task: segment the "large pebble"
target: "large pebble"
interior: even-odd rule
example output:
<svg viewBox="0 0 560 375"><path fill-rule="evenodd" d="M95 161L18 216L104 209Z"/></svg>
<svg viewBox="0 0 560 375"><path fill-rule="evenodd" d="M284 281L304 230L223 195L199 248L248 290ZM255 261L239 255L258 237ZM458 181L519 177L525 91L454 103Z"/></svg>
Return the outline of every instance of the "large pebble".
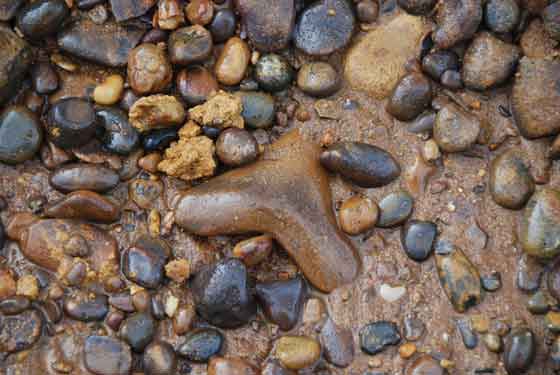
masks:
<svg viewBox="0 0 560 375"><path fill-rule="evenodd" d="M448 49L461 42L470 39L476 32L483 18L482 0L449 0L441 3L437 10L436 19L439 26L432 35L432 38L437 47L441 49Z"/></svg>
<svg viewBox="0 0 560 375"><path fill-rule="evenodd" d="M134 242L122 255L122 269L125 276L130 280L146 288L155 288L159 286L163 279L164 275L164 267L171 253L169 246L161 239L151 238L144 235Z"/></svg>
<svg viewBox="0 0 560 375"><path fill-rule="evenodd" d="M196 66L190 69L185 69L180 72L177 77L176 84L178 90L183 98L191 105L195 105L203 104L211 94L219 90L218 82L211 72L205 68L200 66Z"/></svg>
<svg viewBox="0 0 560 375"><path fill-rule="evenodd" d="M119 332L120 337L128 343L135 352L142 352L147 345L151 342L154 336L156 327L155 328L156 323L150 314L142 312L141 313L137 313L130 316L122 322Z"/></svg>
<svg viewBox="0 0 560 375"><path fill-rule="evenodd" d="M236 259L226 259L206 267L197 273L194 278L192 285L197 311L203 318L212 324L222 328L234 328L242 325L248 322L256 312L256 304L249 288L249 278L245 265L240 261Z"/></svg>
<svg viewBox="0 0 560 375"><path fill-rule="evenodd" d="M471 147L477 140L481 131L481 122L476 116L467 112L455 104L449 103L437 113L433 130L434 139L442 150L449 153L465 151Z"/></svg>
<svg viewBox="0 0 560 375"><path fill-rule="evenodd" d="M221 132L216 142L216 153L221 162L231 167L241 166L255 161L258 155L258 144L254 136L245 129L233 128L229 128Z"/></svg>
<svg viewBox="0 0 560 375"><path fill-rule="evenodd" d="M527 204L520 227L519 236L520 242L523 248L529 255L541 258L550 259L557 255L560 251L560 192L552 189L546 188L534 194Z"/></svg>
<svg viewBox="0 0 560 375"><path fill-rule="evenodd" d="M275 117L275 102L273 97L269 94L261 92L251 91L240 91L235 94L241 99L243 108L241 114L247 126L255 128L268 128L273 124Z"/></svg>
<svg viewBox="0 0 560 375"><path fill-rule="evenodd" d="M319 359L321 354L321 347L318 341L310 337L304 336L284 336L277 340L275 346L275 355L283 366L291 370L299 370L310 367L316 363Z"/></svg>
<svg viewBox="0 0 560 375"><path fill-rule="evenodd" d="M394 88L387 105L387 111L397 119L401 121L408 121L412 120L422 113L432 100L432 88L429 80L420 73L411 73L403 78Z"/></svg>
<svg viewBox="0 0 560 375"><path fill-rule="evenodd" d="M0 50L0 105L12 98L20 87L24 77L33 60L33 56L31 48L23 39L18 36L9 28L0 25L0 44L2 47Z"/></svg>
<svg viewBox="0 0 560 375"><path fill-rule="evenodd" d="M528 328L521 327L512 331L507 339L503 356L503 361L508 374L513 375L521 374L525 372L530 368L534 361L536 356L536 346L537 346L535 334Z"/></svg>
<svg viewBox="0 0 560 375"><path fill-rule="evenodd" d="M241 82L244 77L250 60L251 54L248 45L244 41L237 37L231 37L226 43L214 67L214 72L218 81L225 85L235 85Z"/></svg>
<svg viewBox="0 0 560 375"><path fill-rule="evenodd" d="M118 339L106 336L89 336L86 341L84 347L84 361L86 368L95 374L102 375L128 375L132 367L132 356L130 348L126 343Z"/></svg>
<svg viewBox="0 0 560 375"><path fill-rule="evenodd" d="M142 97L133 104L129 112L129 120L133 126L140 132L144 132L155 129L173 127L171 126L182 125L186 117L186 111L182 104L176 97L169 95L152 95L150 96Z"/></svg>
<svg viewBox="0 0 560 375"><path fill-rule="evenodd" d="M227 358L216 356L210 360L208 367L207 375L257 375L258 373L257 369L248 363L244 360L240 358Z"/></svg>
<svg viewBox="0 0 560 375"><path fill-rule="evenodd" d="M99 165L85 164L73 164L61 167L52 173L49 179L50 184L56 189L66 193L79 190L89 190L97 192L105 192L115 187L119 182L119 177L117 173L111 169Z"/></svg>
<svg viewBox="0 0 560 375"><path fill-rule="evenodd" d="M439 50L430 53L423 57L422 62L422 70L432 78L437 81L439 81L444 73L444 72L449 71L458 71L460 66L458 56L452 51L443 50Z"/></svg>
<svg viewBox="0 0 560 375"><path fill-rule="evenodd" d="M0 162L11 164L17 164L33 158L40 146L43 138L42 128L39 123L37 117L30 111L24 107L20 106L6 108L0 117Z"/></svg>
<svg viewBox="0 0 560 375"><path fill-rule="evenodd" d="M485 5L484 13L486 26L492 31L499 33L505 33L513 31L519 22L520 16L520 9L517 0L490 0Z"/></svg>
<svg viewBox="0 0 560 375"><path fill-rule="evenodd" d="M360 187L380 187L389 184L400 175L400 168L396 160L387 151L375 146L358 142L342 142L332 146L322 153L320 158L321 164L332 172L336 172L347 178Z"/></svg>
<svg viewBox="0 0 560 375"><path fill-rule="evenodd" d="M351 235L356 235L364 232L374 227L377 222L379 214L379 210L376 203L368 198L356 195L344 201L339 211L339 221L341 229L345 232Z"/></svg>
<svg viewBox="0 0 560 375"><path fill-rule="evenodd" d="M291 39L295 23L296 13L295 1L291 0L272 0L265 2L258 0L238 0L235 5L241 16L242 22L245 27L250 41L258 50L265 51L275 51L286 47Z"/></svg>
<svg viewBox="0 0 560 375"><path fill-rule="evenodd" d="M552 59L529 58L525 57L521 59L512 92L511 103L515 121L522 135L527 138L537 138L556 134L560 132L560 91L556 89L556 85L560 80L560 62Z"/></svg>
<svg viewBox="0 0 560 375"><path fill-rule="evenodd" d="M208 26L213 38L214 43L219 43L224 42L233 36L234 36L236 30L237 22L235 14L233 10L228 8L224 8L216 11L216 12L212 21Z"/></svg>
<svg viewBox="0 0 560 375"><path fill-rule="evenodd" d="M405 375L443 375L447 374L446 370L441 366L439 361L429 355L425 354L418 357L412 362L410 364L405 371Z"/></svg>
<svg viewBox="0 0 560 375"><path fill-rule="evenodd" d="M404 225L401 232L401 242L406 254L414 261L421 262L425 260L431 255L435 239L437 235L437 227L435 223L428 221L411 220Z"/></svg>
<svg viewBox="0 0 560 375"><path fill-rule="evenodd" d="M529 199L535 190L535 183L532 178L525 162L517 150L510 150L505 152L493 160L490 169L489 186L490 192L495 202L503 207L511 209L521 209Z"/></svg>
<svg viewBox="0 0 560 375"><path fill-rule="evenodd" d="M209 57L213 48L213 44L212 37L209 31L202 26L198 25L193 25L188 27L184 27L174 31L170 36L168 40L168 51L170 60L173 64L186 65L196 63L201 63Z"/></svg>
<svg viewBox="0 0 560 375"><path fill-rule="evenodd" d="M56 33L63 24L63 22L70 13L68 6L64 0L38 0L27 5L19 11L17 19L17 26L27 38L34 39L39 39Z"/></svg>
<svg viewBox="0 0 560 375"><path fill-rule="evenodd" d="M298 321L306 298L307 288L304 280L298 277L294 279L285 281L276 281L264 283L260 283L256 285L256 295L263 307L264 312L267 318L273 323L277 325L283 330L287 331L292 329Z"/></svg>
<svg viewBox="0 0 560 375"><path fill-rule="evenodd" d="M359 334L360 338L360 345L363 352L372 355L379 353L386 349L389 346L396 345L400 342L401 338L398 328L396 324L388 321L378 321L366 325L361 329Z"/></svg>
<svg viewBox="0 0 560 375"><path fill-rule="evenodd" d="M64 311L70 318L83 322L102 321L109 311L108 301L107 297L103 295L91 295L87 293L82 293L80 292L66 298L63 305Z"/></svg>
<svg viewBox="0 0 560 375"><path fill-rule="evenodd" d="M379 209L380 211L378 220L376 226L383 228L387 228L397 226L405 222L409 218L413 211L414 201L411 195L403 190L399 192L391 193L383 198L379 203Z"/></svg>
<svg viewBox="0 0 560 375"><path fill-rule="evenodd" d="M310 62L302 66L298 72L297 79L297 85L306 94L317 97L324 97L332 95L339 89L340 81L338 73L329 63L323 62Z"/></svg>
<svg viewBox="0 0 560 375"><path fill-rule="evenodd" d="M116 20L120 22L133 18L139 17L143 15L158 2L155 0L110 0L111 8L113 14Z"/></svg>
<svg viewBox="0 0 560 375"><path fill-rule="evenodd" d="M47 133L49 140L57 146L64 149L81 147L88 143L94 137L98 125L95 111L93 105L84 99L78 98L65 98L55 103L51 108L48 114L47 124L48 123Z"/></svg>
<svg viewBox="0 0 560 375"><path fill-rule="evenodd" d="M431 29L431 24L421 17L416 17L403 13L386 23L381 24L370 31L366 35L353 45L346 55L344 67L344 74L349 83L353 88L365 91L372 95L377 99L383 99L388 96L397 83L406 73L406 64L410 59L419 58L422 50L422 42ZM332 27L331 24L326 23L325 27ZM400 43L395 43L396 39Z"/></svg>
<svg viewBox="0 0 560 375"><path fill-rule="evenodd" d="M108 199L96 193L89 191L75 191L65 196L59 200L51 203L44 208L44 214L48 217L63 219L78 219L106 223L110 223L116 221L120 216L120 208Z"/></svg>
<svg viewBox="0 0 560 375"><path fill-rule="evenodd" d="M14 353L29 349L38 341L42 333L43 325L43 321L39 313L34 310L29 310L15 316L0 317L0 352L5 353Z"/></svg>
<svg viewBox="0 0 560 375"><path fill-rule="evenodd" d="M320 341L324 351L325 357L327 361L339 367L346 367L350 365L354 358L354 345L353 336L351 330L342 327L333 322L332 319L327 319L320 333Z"/></svg>
<svg viewBox="0 0 560 375"><path fill-rule="evenodd" d="M9 21L16 16L17 11L25 2L25 0L0 0L0 21L5 22Z"/></svg>
<svg viewBox="0 0 560 375"><path fill-rule="evenodd" d="M526 254L522 254L518 261L517 265L516 280L516 284L517 288L525 292L534 292L538 290L541 284L542 279L544 272L543 266L539 263L537 259Z"/></svg>
<svg viewBox="0 0 560 375"><path fill-rule="evenodd" d="M127 71L129 84L138 95L153 93L157 93L162 91L168 86L172 79L173 73L172 67L164 50L155 44L143 43L131 51L128 57Z"/></svg>
<svg viewBox="0 0 560 375"><path fill-rule="evenodd" d="M127 65L129 55L132 49L138 45L141 39L144 34L144 30L133 26L125 26L110 22L107 22L102 25L98 25L87 19L85 19L74 24L69 28L58 34L57 44L63 51L81 58L91 61L95 63L112 67L123 67Z"/></svg>
<svg viewBox="0 0 560 375"><path fill-rule="evenodd" d="M31 72L32 84L34 89L37 93L41 95L45 95L50 94L57 90L59 86L59 79L58 75L56 71L52 65L48 63L39 63L34 66Z"/></svg>
<svg viewBox="0 0 560 375"><path fill-rule="evenodd" d="M119 109L106 107L97 110L96 113L99 123L105 130L101 139L107 149L121 155L127 155L138 146L140 140L138 133L134 127L129 123L127 114Z"/></svg>
<svg viewBox="0 0 560 375"><path fill-rule="evenodd" d="M432 10L435 5L437 1L435 0L397 0L398 5L402 8L407 12L414 15L424 15L428 13Z"/></svg>
<svg viewBox="0 0 560 375"><path fill-rule="evenodd" d="M445 240L441 240L436 243L436 250L435 254L437 270L442 287L456 311L462 313L468 309L480 303L482 299L482 290L479 272L466 256L463 251Z"/></svg>
<svg viewBox="0 0 560 375"><path fill-rule="evenodd" d="M178 348L176 353L190 361L207 363L210 359L210 358L220 353L224 342L224 337L218 330L211 328L202 328L193 331L187 334L183 343Z"/></svg>
<svg viewBox="0 0 560 375"><path fill-rule="evenodd" d="M263 56L258 60L255 66L255 78L261 88L271 92L281 91L287 88L290 84L293 78L293 70L289 62L283 57L277 54L272 53Z"/></svg>
<svg viewBox="0 0 560 375"><path fill-rule="evenodd" d="M310 55L327 55L345 47L351 41L355 26L355 16L350 2L343 0L319 0L308 7L302 12L298 20L294 33L294 41L297 48Z"/></svg>
<svg viewBox="0 0 560 375"><path fill-rule="evenodd" d="M17 315L30 308L31 306L31 301L28 297L22 296L15 296L4 299L0 303L0 312L5 315Z"/></svg>
<svg viewBox="0 0 560 375"><path fill-rule="evenodd" d="M161 129L155 130L145 134L143 137L142 142L143 147L146 152L159 151L164 150L173 142L178 140L179 138L178 132L176 128L168 128L166 129Z"/></svg>
<svg viewBox="0 0 560 375"><path fill-rule="evenodd" d="M143 368L147 375L175 375L177 370L177 361L175 352L173 348L169 343L162 341L154 341L146 347L143 356Z"/></svg>
<svg viewBox="0 0 560 375"><path fill-rule="evenodd" d="M520 56L520 52L517 46L504 42L487 32L482 32L477 35L467 50L463 59L463 66L462 77L463 81L468 88L479 90L486 90L499 85L507 81L512 75L517 65L518 60Z"/></svg>

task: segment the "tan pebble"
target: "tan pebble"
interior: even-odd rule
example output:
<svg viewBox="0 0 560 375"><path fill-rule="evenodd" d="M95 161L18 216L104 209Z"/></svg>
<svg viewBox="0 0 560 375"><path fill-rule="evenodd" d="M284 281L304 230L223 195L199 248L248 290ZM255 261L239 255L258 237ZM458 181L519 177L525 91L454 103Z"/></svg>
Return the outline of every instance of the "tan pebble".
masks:
<svg viewBox="0 0 560 375"><path fill-rule="evenodd" d="M219 82L225 85L235 85L239 83L245 75L251 57L251 53L248 46L244 41L237 37L231 37L226 43L214 67L215 75Z"/></svg>
<svg viewBox="0 0 560 375"><path fill-rule="evenodd" d="M399 351L399 353L402 358L407 359L411 357L415 354L416 350L416 345L413 343L408 342L400 346Z"/></svg>
<svg viewBox="0 0 560 375"><path fill-rule="evenodd" d="M50 299L59 299L63 297L64 295L64 291L58 284L54 284L50 286L48 293Z"/></svg>
<svg viewBox="0 0 560 375"><path fill-rule="evenodd" d="M260 57L260 55L259 51L253 51L251 55L251 64L254 65L257 63Z"/></svg>
<svg viewBox="0 0 560 375"><path fill-rule="evenodd" d="M368 366L371 368L377 368L381 367L382 363L380 359L378 358L373 358L368 362Z"/></svg>
<svg viewBox="0 0 560 375"><path fill-rule="evenodd" d="M196 314L194 307L191 303L186 305L179 308L174 316L173 321L173 326L174 330L177 335L183 335L189 331L195 318Z"/></svg>
<svg viewBox="0 0 560 375"><path fill-rule="evenodd" d="M355 235L362 233L374 227L378 219L379 211L377 204L367 197L363 197L356 195L346 200L342 205L339 212L339 219L342 230L348 234Z"/></svg>
<svg viewBox="0 0 560 375"><path fill-rule="evenodd" d="M184 13L182 8L178 0L159 0L157 16L156 20L158 25L160 29L167 30L176 30L179 26L185 22Z"/></svg>
<svg viewBox="0 0 560 375"><path fill-rule="evenodd" d="M441 155L439 148L436 142L432 139L426 141L423 148L423 154L424 158L428 161L433 161L438 159Z"/></svg>
<svg viewBox="0 0 560 375"><path fill-rule="evenodd" d="M162 222L161 233L161 235L165 236L170 234L175 220L174 213L173 211L168 211L165 215Z"/></svg>
<svg viewBox="0 0 560 375"><path fill-rule="evenodd" d="M284 336L277 340L275 352L276 356L283 366L291 370L298 370L310 367L319 360L321 352L321 348L316 339L304 336Z"/></svg>
<svg viewBox="0 0 560 375"><path fill-rule="evenodd" d="M159 212L155 209L152 209L149 214L148 219L148 228L149 232L152 237L156 237L159 236L160 232L160 226L161 220Z"/></svg>
<svg viewBox="0 0 560 375"><path fill-rule="evenodd" d="M272 237L268 235L262 235L245 240L237 243L233 250L233 256L242 260L248 267L254 266L267 259L271 252L272 251L273 243Z"/></svg>
<svg viewBox="0 0 560 375"><path fill-rule="evenodd" d="M39 286L38 281L36 277L32 275L23 275L17 282L17 290L16 294L19 295L26 296L32 299L36 299L39 294Z"/></svg>
<svg viewBox="0 0 560 375"><path fill-rule="evenodd" d="M179 283L181 283L188 279L190 275L190 263L185 259L176 259L166 263L165 268L166 276L171 279Z"/></svg>
<svg viewBox="0 0 560 375"><path fill-rule="evenodd" d="M129 120L134 127L141 132L147 131L160 128L164 128L182 124L186 116L186 112L183 106L175 97L166 95L153 95L151 96L143 97L136 101L130 109L129 114Z"/></svg>
<svg viewBox="0 0 560 375"><path fill-rule="evenodd" d="M475 331L479 333L485 333L489 331L490 323L490 321L487 315L477 314L472 316L471 315L471 320L472 326Z"/></svg>
<svg viewBox="0 0 560 375"><path fill-rule="evenodd" d="M165 302L164 307L165 312L168 317L173 318L177 310L179 302L178 298L171 294L169 294L166 298Z"/></svg>
<svg viewBox="0 0 560 375"><path fill-rule="evenodd" d="M334 143L334 137L331 131L329 130L328 130L324 132L320 140L320 142L321 146L326 147Z"/></svg>
<svg viewBox="0 0 560 375"><path fill-rule="evenodd" d="M456 206L453 202L449 202L447 205L447 208L449 212L455 212L456 210Z"/></svg>
<svg viewBox="0 0 560 375"><path fill-rule="evenodd" d="M162 157L160 153L155 152L147 155L143 157L138 160L138 166L144 170L149 172L152 173L156 173L158 172L157 167L158 163L161 161Z"/></svg>
<svg viewBox="0 0 560 375"><path fill-rule="evenodd" d="M326 308L324 302L317 298L311 298L306 302L303 313L302 318L304 324L315 323L320 321L326 314Z"/></svg>
<svg viewBox="0 0 560 375"><path fill-rule="evenodd" d="M0 269L0 301L9 297L13 296L16 292L17 285L12 275L8 270L4 269Z"/></svg>
<svg viewBox="0 0 560 375"><path fill-rule="evenodd" d="M113 105L119 101L123 91L124 87L124 80L119 74L115 74L107 77L103 83L95 88L93 94L93 98L96 103L102 105Z"/></svg>
<svg viewBox="0 0 560 375"><path fill-rule="evenodd" d="M453 361L446 359L442 359L440 362L441 367L445 368L446 369L451 369L455 367L455 363Z"/></svg>
<svg viewBox="0 0 560 375"><path fill-rule="evenodd" d="M50 58L53 63L62 69L67 71L70 72L75 72L78 68L78 66L66 58L59 54L55 53L56 54L52 54Z"/></svg>
<svg viewBox="0 0 560 375"><path fill-rule="evenodd" d="M217 356L213 356L210 360L208 364L208 368L207 375L255 375L260 372L250 364L244 360L240 358L226 358Z"/></svg>
<svg viewBox="0 0 560 375"><path fill-rule="evenodd" d="M301 122L305 122L310 120L311 118L311 114L303 106L299 106L296 111L295 114L296 119Z"/></svg>
<svg viewBox="0 0 560 375"><path fill-rule="evenodd" d="M214 7L212 1L208 0L191 0L185 9L187 17L191 24L196 25L204 25L208 24L212 20L214 13Z"/></svg>

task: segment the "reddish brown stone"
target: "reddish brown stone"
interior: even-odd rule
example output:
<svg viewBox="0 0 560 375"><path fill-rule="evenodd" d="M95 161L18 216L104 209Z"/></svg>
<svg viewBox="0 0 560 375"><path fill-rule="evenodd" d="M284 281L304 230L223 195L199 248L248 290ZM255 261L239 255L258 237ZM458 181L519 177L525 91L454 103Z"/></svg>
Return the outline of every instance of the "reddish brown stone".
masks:
<svg viewBox="0 0 560 375"><path fill-rule="evenodd" d="M64 197L60 200L50 204L45 208L44 212L47 217L63 219L79 219L98 222L104 222L108 223L116 221L120 216L120 209L112 202L106 198L96 193L89 191L76 191Z"/></svg>
<svg viewBox="0 0 560 375"><path fill-rule="evenodd" d="M112 12L115 17L115 19L119 22L144 15L148 10L156 4L157 0L110 0Z"/></svg>

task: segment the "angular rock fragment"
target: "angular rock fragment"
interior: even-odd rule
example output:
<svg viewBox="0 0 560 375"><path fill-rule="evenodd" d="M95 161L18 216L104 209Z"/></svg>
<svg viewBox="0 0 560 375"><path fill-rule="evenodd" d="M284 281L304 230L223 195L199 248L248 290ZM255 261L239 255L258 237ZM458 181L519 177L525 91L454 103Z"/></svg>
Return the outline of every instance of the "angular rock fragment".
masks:
<svg viewBox="0 0 560 375"><path fill-rule="evenodd" d="M190 119L203 126L207 126L221 129L231 127L244 128L244 120L241 114L243 109L241 99L237 96L221 91L220 91L208 97L210 98L203 104L190 109L189 110Z"/></svg>

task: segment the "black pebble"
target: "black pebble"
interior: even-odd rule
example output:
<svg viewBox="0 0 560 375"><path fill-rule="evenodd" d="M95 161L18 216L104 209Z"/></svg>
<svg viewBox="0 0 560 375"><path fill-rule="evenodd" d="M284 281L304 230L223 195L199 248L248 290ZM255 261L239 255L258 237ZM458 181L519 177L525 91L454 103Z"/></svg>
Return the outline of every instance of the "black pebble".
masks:
<svg viewBox="0 0 560 375"><path fill-rule="evenodd" d="M362 351L368 354L374 355L384 350L388 346L393 345L397 345L401 339L398 328L395 323L384 321L380 321L371 323L363 327L360 332L360 343Z"/></svg>

